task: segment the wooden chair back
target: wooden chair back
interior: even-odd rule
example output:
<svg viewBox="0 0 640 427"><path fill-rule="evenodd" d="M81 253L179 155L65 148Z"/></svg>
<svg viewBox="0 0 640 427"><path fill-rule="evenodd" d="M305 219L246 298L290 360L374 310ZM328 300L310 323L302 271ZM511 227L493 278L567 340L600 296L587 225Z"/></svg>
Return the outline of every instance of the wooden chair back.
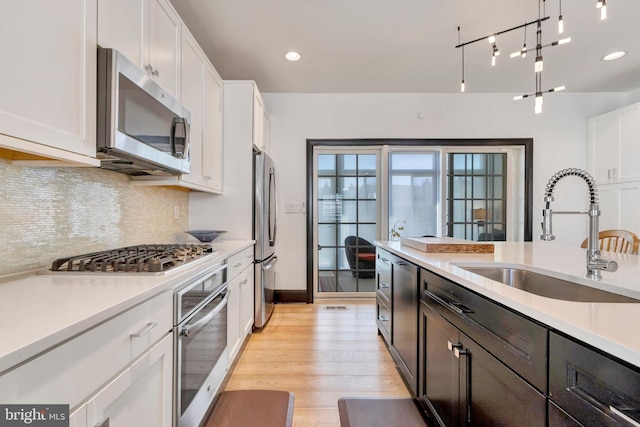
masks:
<svg viewBox="0 0 640 427"><path fill-rule="evenodd" d="M599 249L602 251L606 251L638 255L639 239L635 233L625 230L604 230L599 232ZM588 239L585 239L580 248L587 248L588 244Z"/></svg>

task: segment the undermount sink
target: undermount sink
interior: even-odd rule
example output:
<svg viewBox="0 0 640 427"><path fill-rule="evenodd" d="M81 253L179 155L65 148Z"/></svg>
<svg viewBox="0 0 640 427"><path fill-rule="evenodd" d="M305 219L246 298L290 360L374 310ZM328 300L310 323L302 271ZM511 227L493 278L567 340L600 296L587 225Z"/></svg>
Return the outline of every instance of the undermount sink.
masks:
<svg viewBox="0 0 640 427"><path fill-rule="evenodd" d="M627 303L640 303L640 300L583 285L532 271L511 267L498 266L494 267L479 267L460 266L460 268L470 272L521 290L544 297L575 302Z"/></svg>

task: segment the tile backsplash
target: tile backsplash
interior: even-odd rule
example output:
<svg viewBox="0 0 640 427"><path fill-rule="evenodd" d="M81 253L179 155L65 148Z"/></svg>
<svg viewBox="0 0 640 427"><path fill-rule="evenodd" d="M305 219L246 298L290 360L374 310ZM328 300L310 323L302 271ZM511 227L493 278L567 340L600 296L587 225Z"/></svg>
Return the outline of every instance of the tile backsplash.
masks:
<svg viewBox="0 0 640 427"><path fill-rule="evenodd" d="M188 192L173 187L155 187L130 185L129 176L96 168L38 168L17 166L6 160L0 159L0 276L49 267L52 261L61 257L136 244L185 242L198 243L195 239L183 232L188 229L189 207ZM174 208L177 204L179 211L179 219L174 219Z"/></svg>

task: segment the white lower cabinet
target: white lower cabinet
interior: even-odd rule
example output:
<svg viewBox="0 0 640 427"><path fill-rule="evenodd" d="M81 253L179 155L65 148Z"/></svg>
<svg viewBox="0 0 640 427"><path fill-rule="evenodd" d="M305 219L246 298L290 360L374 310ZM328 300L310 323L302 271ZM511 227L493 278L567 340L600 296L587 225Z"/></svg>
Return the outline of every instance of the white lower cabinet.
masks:
<svg viewBox="0 0 640 427"><path fill-rule="evenodd" d="M170 332L157 344L149 350L140 358L98 392L86 405L86 426L92 426L127 427L132 426L146 426L171 427L173 421L172 409L173 336Z"/></svg>
<svg viewBox="0 0 640 427"><path fill-rule="evenodd" d="M52 348L39 356L0 375L0 395L4 404L69 404L71 412L69 425L77 427L99 425L105 418L110 417L110 426L171 426L172 418L173 333L173 293L167 291L135 306L59 345Z"/></svg>
<svg viewBox="0 0 640 427"><path fill-rule="evenodd" d="M253 315L254 311L253 306L254 297L253 288L253 264L246 268L237 276L229 282L229 289L231 293L228 302L228 332L227 336L228 340L229 360L229 366L233 363L241 348L247 335L251 333L253 325Z"/></svg>
<svg viewBox="0 0 640 427"><path fill-rule="evenodd" d="M254 259L253 247L250 247L232 256L227 260L228 268L228 285L230 293L228 304L228 319L227 346L229 354L229 366L233 363L239 352L243 344L246 337L252 332L254 320L254 288L253 284L254 276L253 257Z"/></svg>

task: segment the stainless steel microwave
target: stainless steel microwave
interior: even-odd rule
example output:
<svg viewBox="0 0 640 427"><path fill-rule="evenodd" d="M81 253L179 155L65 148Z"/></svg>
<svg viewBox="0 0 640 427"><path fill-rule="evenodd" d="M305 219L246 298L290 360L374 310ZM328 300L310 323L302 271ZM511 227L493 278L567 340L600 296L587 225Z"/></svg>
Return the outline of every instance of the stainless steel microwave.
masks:
<svg viewBox="0 0 640 427"><path fill-rule="evenodd" d="M152 79L150 73L140 69L117 50L98 47L97 138L97 154L103 168L132 175L183 174L190 172L190 146L189 129L190 113Z"/></svg>

